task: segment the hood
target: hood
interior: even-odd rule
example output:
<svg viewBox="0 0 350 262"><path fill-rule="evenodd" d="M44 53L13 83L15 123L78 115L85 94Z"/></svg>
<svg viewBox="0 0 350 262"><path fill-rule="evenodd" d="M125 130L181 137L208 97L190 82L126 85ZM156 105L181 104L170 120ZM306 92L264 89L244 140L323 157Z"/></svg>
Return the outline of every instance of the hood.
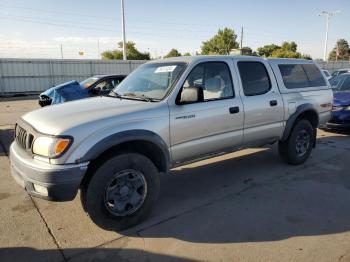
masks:
<svg viewBox="0 0 350 262"><path fill-rule="evenodd" d="M333 101L334 106L338 107L342 107L349 106L350 104L350 92L334 92L334 103Z"/></svg>
<svg viewBox="0 0 350 262"><path fill-rule="evenodd" d="M63 89L69 87L77 87L82 88L79 83L75 80L72 80L52 87L41 93L40 96L43 95L45 95L51 97L56 89L56 91Z"/></svg>
<svg viewBox="0 0 350 262"><path fill-rule="evenodd" d="M86 124L90 124L98 121L102 121L108 119L112 122L116 121L116 117L118 117L117 121L129 121L136 118L141 119L139 112L144 116L145 110L155 108L159 103L146 102L134 100L130 100L108 97L95 97L93 98L89 98L41 108L23 115L22 118L37 130L43 133L53 135L64 134L64 132L72 128Z"/></svg>

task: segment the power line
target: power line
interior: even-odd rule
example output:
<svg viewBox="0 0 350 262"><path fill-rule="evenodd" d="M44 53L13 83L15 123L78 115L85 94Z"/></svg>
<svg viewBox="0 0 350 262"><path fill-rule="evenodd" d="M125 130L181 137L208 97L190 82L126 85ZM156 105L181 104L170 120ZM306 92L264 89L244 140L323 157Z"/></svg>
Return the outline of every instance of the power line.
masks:
<svg viewBox="0 0 350 262"><path fill-rule="evenodd" d="M29 16L15 15L8 13L2 11L4 10L1 10L0 17L4 16L11 17L18 17L26 19L34 19L40 21L46 21L58 23L72 24L89 25L96 25L106 27L114 27L116 26L112 24L108 24L102 23L104 24L98 23L89 23L89 21L75 20L63 19L65 20L55 18L35 17Z"/></svg>
<svg viewBox="0 0 350 262"><path fill-rule="evenodd" d="M18 9L31 10L37 12L50 13L67 15L71 15L84 17L102 19L106 20L115 21L115 19L110 18L103 16L96 16L88 14L60 11L56 11L45 9L41 9L28 7L18 6L12 6L0 4L0 7L2 7L14 9ZM146 23L151 23L156 24L163 23L161 24L176 25L194 26L205 27L220 27L224 25L220 24L202 24L186 23L168 22L164 21L148 20L140 20L138 19L139 22L143 24Z"/></svg>
<svg viewBox="0 0 350 262"><path fill-rule="evenodd" d="M75 28L85 30L89 30L111 32L121 32L116 30L111 30L99 28L95 28L82 26L67 25L48 22L34 21L36 20L22 18L18 17L1 17L1 19L12 20L26 22L46 25L59 27L66 28ZM169 36L174 37L178 37L186 39L198 39L199 35L194 35L193 32L187 32L192 34L189 36L177 35L173 34L170 30L169 34L164 34L162 35L158 33L151 33L139 31L130 30L128 31L139 35L155 36L161 38L165 38L169 39Z"/></svg>
<svg viewBox="0 0 350 262"><path fill-rule="evenodd" d="M1 14L0 12L0 17L8 20L9 19L15 19L13 20L21 19L27 21L32 21L36 23L40 23L54 25L64 25L68 27L72 27L70 26L75 24L75 27L100 30L109 31L114 31L111 29L116 27L112 24L97 24L97 25L102 27L93 27L85 26L86 25L96 25L96 23L90 24L91 23L82 22L70 21L54 19L49 18L51 19L36 18L25 16L15 16L7 14ZM167 31L165 32L174 31L178 31L184 33L190 33L192 34L194 30L197 34L199 32L208 33L213 33L213 30L197 30L197 29L189 31L185 29L173 29L168 27L166 28L158 28L160 27L156 28L157 31ZM132 28L136 28L140 30L148 29L154 31L155 27L153 26L141 26L134 27L136 26L131 26ZM105 29L105 27L110 27L110 29ZM78 24L83 25L83 26L76 26Z"/></svg>

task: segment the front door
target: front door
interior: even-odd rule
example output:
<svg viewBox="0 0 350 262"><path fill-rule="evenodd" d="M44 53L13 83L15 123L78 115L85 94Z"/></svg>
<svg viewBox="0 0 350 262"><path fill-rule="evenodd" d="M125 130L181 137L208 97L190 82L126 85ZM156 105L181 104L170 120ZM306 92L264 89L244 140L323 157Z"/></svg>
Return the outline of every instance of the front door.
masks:
<svg viewBox="0 0 350 262"><path fill-rule="evenodd" d="M243 134L243 124L244 114L241 100L235 92L232 80L232 76L230 68L227 62L207 62L196 65L191 71L179 92L188 87L200 87L203 91L203 100L189 104L177 104L170 107L170 135L172 156L174 165L210 154L225 150L242 144Z"/></svg>

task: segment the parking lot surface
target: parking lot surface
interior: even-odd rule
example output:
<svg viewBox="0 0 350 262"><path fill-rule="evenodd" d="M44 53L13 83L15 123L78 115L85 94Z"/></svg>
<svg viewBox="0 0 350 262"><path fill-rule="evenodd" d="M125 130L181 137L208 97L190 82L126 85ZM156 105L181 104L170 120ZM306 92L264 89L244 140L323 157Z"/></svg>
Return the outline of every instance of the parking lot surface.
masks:
<svg viewBox="0 0 350 262"><path fill-rule="evenodd" d="M17 185L10 175L8 152L9 146L13 138L13 130L16 119L25 112L38 108L36 100L23 100L11 101L1 100L0 106L0 261L201 261L350 261L350 174L349 170L350 138L347 134L343 134L319 131L317 145L310 158L303 166L290 166L283 163L279 158L275 147L249 149L196 163L172 170L169 175L161 177L161 191L157 206L147 221L132 229L120 233L100 229L92 223L81 207L79 196L72 202L56 203L33 198Z"/></svg>

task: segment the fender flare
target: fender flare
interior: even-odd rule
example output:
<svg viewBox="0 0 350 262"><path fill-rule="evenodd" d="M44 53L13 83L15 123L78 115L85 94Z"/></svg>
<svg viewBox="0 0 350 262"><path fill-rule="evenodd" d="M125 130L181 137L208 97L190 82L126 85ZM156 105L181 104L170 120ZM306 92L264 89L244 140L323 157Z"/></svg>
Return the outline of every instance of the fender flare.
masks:
<svg viewBox="0 0 350 262"><path fill-rule="evenodd" d="M88 150L86 154L81 158L81 162L88 161L95 159L108 149L126 142L139 141L144 141L149 142L156 146L162 153L162 160L165 161L166 172L170 169L170 165L171 161L170 154L167 145L160 136L153 132L146 130L129 130L113 134L104 138L98 142L92 147Z"/></svg>
<svg viewBox="0 0 350 262"><path fill-rule="evenodd" d="M317 125L318 127L319 118L318 120L318 115L317 111L312 104L308 103L300 105L299 105L296 110L288 119L286 123L286 124L283 135L282 136L281 141L286 141L288 138L296 121L301 114L307 111L313 111L317 116Z"/></svg>

